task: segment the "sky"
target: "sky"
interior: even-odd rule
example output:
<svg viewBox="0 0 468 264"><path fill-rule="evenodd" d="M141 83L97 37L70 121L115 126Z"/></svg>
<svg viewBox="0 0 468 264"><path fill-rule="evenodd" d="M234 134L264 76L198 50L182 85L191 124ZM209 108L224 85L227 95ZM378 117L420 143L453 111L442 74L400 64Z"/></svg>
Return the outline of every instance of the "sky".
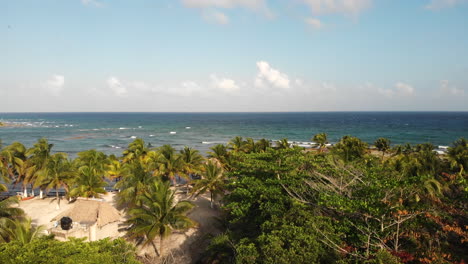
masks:
<svg viewBox="0 0 468 264"><path fill-rule="evenodd" d="M0 0L0 112L266 112L289 111L468 111L468 0L147 0Z"/></svg>

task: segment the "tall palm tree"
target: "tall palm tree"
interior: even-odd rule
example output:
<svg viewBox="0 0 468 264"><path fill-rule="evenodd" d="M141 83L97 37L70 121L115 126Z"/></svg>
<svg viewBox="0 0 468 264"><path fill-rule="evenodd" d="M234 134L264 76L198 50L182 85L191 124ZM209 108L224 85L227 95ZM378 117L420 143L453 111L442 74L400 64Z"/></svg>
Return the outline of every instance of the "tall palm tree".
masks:
<svg viewBox="0 0 468 264"><path fill-rule="evenodd" d="M78 176L74 179L72 187L69 193L70 198L71 197L98 198L100 194L105 194L106 192L104 188L107 185L101 176L97 174L95 169L89 166L84 165L78 168Z"/></svg>
<svg viewBox="0 0 468 264"><path fill-rule="evenodd" d="M214 199L219 195L224 193L225 187L225 178L223 169L215 163L209 160L203 167L202 179L196 181L195 185L192 191L195 196L205 193L208 191L210 192L210 205L212 209L213 207Z"/></svg>
<svg viewBox="0 0 468 264"><path fill-rule="evenodd" d="M214 146L209 149L213 151L211 151L207 152L209 158L214 158L219 161L226 170L229 170L230 160L231 155L226 146L222 144L218 144Z"/></svg>
<svg viewBox="0 0 468 264"><path fill-rule="evenodd" d="M382 161L385 155L385 152L389 150L390 148L390 140L386 138L381 138L383 137L379 138L374 142L375 147L380 151L381 151L382 155Z"/></svg>
<svg viewBox="0 0 468 264"><path fill-rule="evenodd" d="M56 193L57 205L57 209L59 209L60 205L59 188L64 188L68 191L70 184L76 176L76 172L71 163L67 158L67 154L63 153L57 153L50 156L49 160L46 165L45 168L38 172L38 177L36 181L36 186L45 186L46 190L55 189Z"/></svg>
<svg viewBox="0 0 468 264"><path fill-rule="evenodd" d="M325 147L325 146L328 142L327 135L326 133L319 133L315 135L314 135L312 139L312 141L318 144L320 152L322 152Z"/></svg>
<svg viewBox="0 0 468 264"><path fill-rule="evenodd" d="M10 230L11 224L12 223L8 220L22 219L24 216L24 211L20 208L13 206L17 204L18 204L18 198L14 196L15 197L10 197L1 201L0 202L0 242L3 241L7 241L9 236L8 235L8 230Z"/></svg>
<svg viewBox="0 0 468 264"><path fill-rule="evenodd" d="M99 177L103 177L108 167L109 163L109 161L106 155L102 152L93 149L91 150L83 151L78 153L78 157L74 160L74 163L76 167L86 166L93 170L95 174L101 176Z"/></svg>
<svg viewBox="0 0 468 264"><path fill-rule="evenodd" d="M164 179L174 181L175 176L182 171L182 167L183 163L181 156L176 153L174 148L170 145L162 145L158 150L160 156L157 162L157 168L154 173L157 175L162 176Z"/></svg>
<svg viewBox="0 0 468 264"><path fill-rule="evenodd" d="M14 185L19 183L23 185L24 191L24 196L27 196L27 189L28 179L33 172L34 168L28 160L26 153L26 149L24 145L18 142L15 142L5 148L2 152L5 158L4 163L5 161L8 167L8 171L9 177L13 179Z"/></svg>
<svg viewBox="0 0 468 264"><path fill-rule="evenodd" d="M234 138L228 143L228 144L231 150L235 152L243 151L244 150L245 142L242 137L238 136Z"/></svg>
<svg viewBox="0 0 468 264"><path fill-rule="evenodd" d="M163 257L163 243L165 238L171 234L173 230L181 230L189 228L196 224L185 215L194 205L187 201L180 201L176 203L174 199L174 193L170 188L169 182L165 182L158 180L151 184L147 190L141 196L141 206L134 208L129 211L129 218L126 222L129 226L127 235L130 237L139 239L139 242L145 245L151 244L158 255ZM156 237L160 238L159 254L154 241Z"/></svg>
<svg viewBox="0 0 468 264"><path fill-rule="evenodd" d="M119 205L123 205L127 208L132 208L140 205L139 197L146 191L147 186L150 186L154 180L158 179L152 175L152 173L146 170L144 165L140 160L135 160L130 163L125 164L123 170L123 176L121 180L114 186L120 190L117 196L117 201Z"/></svg>
<svg viewBox="0 0 468 264"><path fill-rule="evenodd" d="M256 142L256 147L259 153L260 152L264 152L269 148L271 147L271 142L263 138L261 139L260 140Z"/></svg>
<svg viewBox="0 0 468 264"><path fill-rule="evenodd" d="M123 151L123 163L127 163L139 158L141 156L145 156L149 150L149 149L145 144L144 140L140 138L138 138L129 144L129 145L127 149Z"/></svg>
<svg viewBox="0 0 468 264"><path fill-rule="evenodd" d="M42 231L46 230L44 226L36 226L32 225L30 217L24 220L12 220L8 219L9 224L9 228L7 232L6 231L7 238L10 242L15 241L19 242L19 244L23 246L31 242L39 237L43 235Z"/></svg>
<svg viewBox="0 0 468 264"><path fill-rule="evenodd" d="M276 143L276 147L279 149L286 149L290 148L290 143L289 143L287 138L284 138L280 140Z"/></svg>
<svg viewBox="0 0 468 264"><path fill-rule="evenodd" d="M38 176L38 172L44 169L50 157L51 150L54 145L48 143L47 139L41 138L35 143L33 147L27 150L26 155L29 156L29 161L33 167L33 171L27 180L34 185L35 182ZM43 190L45 186L40 186L40 198L44 197L43 196Z"/></svg>
<svg viewBox="0 0 468 264"><path fill-rule="evenodd" d="M199 151L192 148L186 146L185 148L180 151L181 158L183 163L182 168L182 174L186 180L186 192L188 195L189 189L189 185L191 181L191 176L196 173L200 171L202 163L204 160L203 156L199 153Z"/></svg>
<svg viewBox="0 0 468 264"><path fill-rule="evenodd" d="M468 141L463 138L459 138L461 139L456 140L448 150L448 156L452 169L459 169L459 175L463 175L464 171L468 168Z"/></svg>

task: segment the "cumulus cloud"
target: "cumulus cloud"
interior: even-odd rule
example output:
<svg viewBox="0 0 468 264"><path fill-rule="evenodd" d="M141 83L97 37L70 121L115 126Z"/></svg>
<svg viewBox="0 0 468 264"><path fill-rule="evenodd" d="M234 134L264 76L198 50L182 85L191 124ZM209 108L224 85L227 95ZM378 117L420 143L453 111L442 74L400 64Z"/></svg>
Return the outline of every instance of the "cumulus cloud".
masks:
<svg viewBox="0 0 468 264"><path fill-rule="evenodd" d="M258 71L254 84L257 88L263 88L268 86L272 86L277 88L288 89L290 88L290 82L289 78L286 74L282 73L278 70L271 67L268 62L260 61L256 63Z"/></svg>
<svg viewBox="0 0 468 264"><path fill-rule="evenodd" d="M305 4L309 6L313 14L319 15L328 14L332 14L334 13L348 15L359 15L363 11L368 8L372 5L372 0L302 0Z"/></svg>
<svg viewBox="0 0 468 264"><path fill-rule="evenodd" d="M305 19L304 18L305 23L311 26L312 28L317 29L321 29L323 27L323 23L318 19L310 17Z"/></svg>
<svg viewBox="0 0 468 264"><path fill-rule="evenodd" d="M113 91L116 96L123 97L127 95L128 94L128 90L127 89L118 78L112 76L108 78L106 82L108 87Z"/></svg>
<svg viewBox="0 0 468 264"><path fill-rule="evenodd" d="M440 83L440 90L445 94L447 94L455 96L463 96L464 94L464 90L462 89L458 89L458 88L454 86L450 86L450 84L448 80L442 80Z"/></svg>
<svg viewBox="0 0 468 264"><path fill-rule="evenodd" d="M266 0L181 0L183 5L188 8L193 8L197 9L204 10L205 14L204 13L205 20L208 17L211 21L215 21L222 24L225 24L229 22L228 17L224 14L215 9L226 9L241 8L251 10L262 13L268 17L273 17L273 15L266 3Z"/></svg>
<svg viewBox="0 0 468 264"><path fill-rule="evenodd" d="M467 2L466 0L431 0L425 7L426 9L435 10L453 7L459 4Z"/></svg>
<svg viewBox="0 0 468 264"><path fill-rule="evenodd" d="M203 15L204 19L210 22L216 23L219 24L224 25L229 23L229 17L223 13L218 11L208 11L203 13L205 14Z"/></svg>
<svg viewBox="0 0 468 264"><path fill-rule="evenodd" d="M404 96L410 96L414 94L414 89L411 85L401 82L397 82L395 86L395 87L397 94Z"/></svg>
<svg viewBox="0 0 468 264"><path fill-rule="evenodd" d="M43 85L44 89L52 95L57 96L62 92L65 83L65 79L64 76L60 75L52 75L51 78L46 81Z"/></svg>
<svg viewBox="0 0 468 264"><path fill-rule="evenodd" d="M212 84L212 86L216 89L220 90L227 93L234 93L239 91L240 89L239 85L237 85L235 81L231 79L224 78L220 78L214 74L213 73L210 77Z"/></svg>
<svg viewBox="0 0 468 264"><path fill-rule="evenodd" d="M180 83L180 85L166 90L162 90L162 92L166 92L172 95L181 96L186 97L196 95L202 95L204 94L204 90L202 88L197 82L188 80Z"/></svg>

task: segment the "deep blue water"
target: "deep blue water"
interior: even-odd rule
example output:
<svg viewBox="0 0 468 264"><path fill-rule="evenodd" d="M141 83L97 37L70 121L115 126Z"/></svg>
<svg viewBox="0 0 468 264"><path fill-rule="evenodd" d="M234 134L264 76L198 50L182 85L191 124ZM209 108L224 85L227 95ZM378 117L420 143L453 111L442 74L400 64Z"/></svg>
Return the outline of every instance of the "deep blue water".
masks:
<svg viewBox="0 0 468 264"><path fill-rule="evenodd" d="M436 145L448 145L459 137L468 138L468 112L308 112L304 113L0 113L0 122L12 122L22 126L0 128L0 138L6 145L18 140L28 147L40 138L45 136L54 146L54 151L68 152L72 156L81 150L96 149L109 154L119 154L134 138L138 137L155 146L170 144L177 148L188 146L194 147L204 153L214 144L225 143L236 136L251 137L255 139L264 138L274 140L285 138L294 141L309 141L314 134L322 132L327 133L331 142L335 142L345 135L356 136L369 143L380 137L389 138L393 144L430 142ZM171 130L177 134L170 134Z"/></svg>

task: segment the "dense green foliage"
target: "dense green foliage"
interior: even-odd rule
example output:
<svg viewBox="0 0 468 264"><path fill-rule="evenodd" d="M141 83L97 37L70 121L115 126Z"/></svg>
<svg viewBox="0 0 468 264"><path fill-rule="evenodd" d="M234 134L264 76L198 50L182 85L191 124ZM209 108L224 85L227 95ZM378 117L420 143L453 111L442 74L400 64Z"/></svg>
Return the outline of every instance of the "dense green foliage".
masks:
<svg viewBox="0 0 468 264"><path fill-rule="evenodd" d="M139 263L135 257L135 248L121 239L113 240L106 239L92 242L83 242L83 240L75 239L65 242L61 242L49 237L44 237L37 239L26 245L16 241L8 243L0 244L0 263L7 264L48 264L53 263L74 264L78 263L83 264L109 264L122 263L135 264Z"/></svg>
<svg viewBox="0 0 468 264"><path fill-rule="evenodd" d="M284 138L273 145L268 140L236 137L226 145L220 144L212 147L206 160L197 151L187 147L179 151L168 145L152 148L139 138L131 143L121 157L109 156L94 150L81 152L75 160L69 160L64 153L51 154L51 145L42 139L30 149L17 142L0 149L0 174L4 180L21 184L32 184L44 190L63 187L69 197L97 197L104 192L104 178L117 179L118 202L128 213L127 236L152 247L161 254L163 241L173 230L182 230L195 225L185 214L194 206L185 201L175 202L172 186L178 176L187 179L186 192L194 196L208 192L213 200L220 204L221 218L223 229L221 234L210 238L210 242L199 262L204 263L455 263L467 263L468 253L468 145L465 139L456 140L445 155L438 155L430 143L390 147L390 141L382 137L373 142L382 155L373 155L365 142L355 137L346 136L333 146L328 148L326 133L314 135L318 149L308 150L294 146ZM128 257L128 264L133 260L133 249L121 241L94 242L89 244L75 240L64 243L34 236L35 230L22 216L22 212L13 209L14 200L6 200L0 203L0 235L5 243L0 244L0 264L15 259L19 263L42 263L39 257L57 254L59 259L68 256L76 261L63 263L120 263L118 258ZM117 243L115 252L108 248L109 243ZM89 259L80 259L82 251L89 255ZM74 255L71 244L81 251ZM55 253L56 248L63 248L64 253ZM20 244L28 244L31 248L24 249ZM102 251L107 260L96 253ZM33 249L41 253L32 256Z"/></svg>

